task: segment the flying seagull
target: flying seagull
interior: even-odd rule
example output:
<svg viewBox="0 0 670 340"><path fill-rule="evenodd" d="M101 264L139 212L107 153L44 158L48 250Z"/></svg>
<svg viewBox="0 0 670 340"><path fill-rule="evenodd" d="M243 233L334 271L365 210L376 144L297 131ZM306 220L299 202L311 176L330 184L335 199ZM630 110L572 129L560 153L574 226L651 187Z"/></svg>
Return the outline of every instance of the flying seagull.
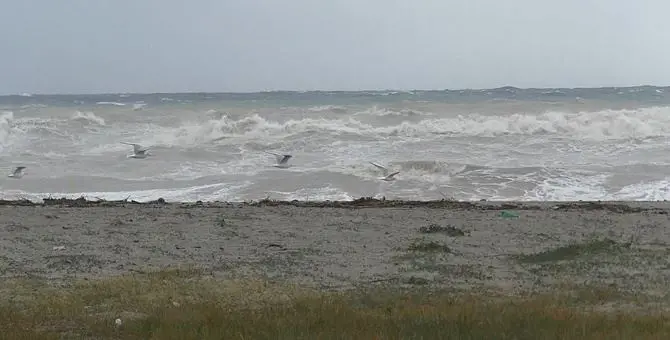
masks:
<svg viewBox="0 0 670 340"><path fill-rule="evenodd" d="M291 165L288 164L289 159L292 159L292 155L285 154L285 155L272 152L267 152L266 150L266 153L273 155L276 157L277 164L273 166L279 168L289 168Z"/></svg>
<svg viewBox="0 0 670 340"><path fill-rule="evenodd" d="M24 166L19 166L15 168L12 173L8 175L8 177L13 178L19 179L19 178L23 177L24 173L25 173L24 170L25 169L27 168Z"/></svg>
<svg viewBox="0 0 670 340"><path fill-rule="evenodd" d="M149 149L144 147L139 144L123 142L119 143L133 146L133 154L128 155L129 158L136 158L141 159L145 158L149 155L148 150Z"/></svg>
<svg viewBox="0 0 670 340"><path fill-rule="evenodd" d="M376 163L372 162L369 163L373 165L383 171L384 177L380 178L381 180L388 181L393 181L395 180L395 176L400 172L398 171L391 173L389 173L389 170L385 167Z"/></svg>

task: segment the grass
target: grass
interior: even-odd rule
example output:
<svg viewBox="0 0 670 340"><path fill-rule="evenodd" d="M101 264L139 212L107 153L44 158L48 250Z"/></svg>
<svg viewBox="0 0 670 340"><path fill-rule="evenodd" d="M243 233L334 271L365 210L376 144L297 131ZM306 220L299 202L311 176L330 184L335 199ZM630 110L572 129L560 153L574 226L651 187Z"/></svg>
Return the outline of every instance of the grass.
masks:
<svg viewBox="0 0 670 340"><path fill-rule="evenodd" d="M575 243L555 248L532 254L524 254L517 256L517 260L522 263L538 263L562 261L575 259L584 256L600 254L613 252L629 246L629 244L621 244L606 238L604 239L595 239L580 243Z"/></svg>
<svg viewBox="0 0 670 340"><path fill-rule="evenodd" d="M408 246L407 250L413 252L418 252L431 253L435 252L446 253L450 253L451 249L447 245L434 241L430 241L423 239L416 239Z"/></svg>
<svg viewBox="0 0 670 340"><path fill-rule="evenodd" d="M534 295L513 298L501 296L462 294L434 291L403 291L398 288L382 288L342 292L327 292L255 280L239 281L214 279L195 269L154 272L94 281L72 283L59 287L36 280L25 279L4 281L0 289L3 298L0 307L0 331L5 339L51 339L74 338L99 339L622 339L653 339L670 338L670 323L666 316L658 314L632 314L594 310L585 305L575 306L574 301L568 303L561 292L549 295ZM621 297L614 292L581 294L596 297L597 304ZM117 318L122 320L122 326L114 325Z"/></svg>

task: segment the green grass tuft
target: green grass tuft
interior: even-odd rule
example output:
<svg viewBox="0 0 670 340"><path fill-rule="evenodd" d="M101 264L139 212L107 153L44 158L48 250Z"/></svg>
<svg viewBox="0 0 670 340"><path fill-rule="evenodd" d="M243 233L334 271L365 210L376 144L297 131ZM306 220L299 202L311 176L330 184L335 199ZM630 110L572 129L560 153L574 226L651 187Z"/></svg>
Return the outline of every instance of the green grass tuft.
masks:
<svg viewBox="0 0 670 340"><path fill-rule="evenodd" d="M601 240L592 240L582 243L575 243L555 248L532 254L524 254L517 256L517 260L522 263L537 263L562 261L575 259L582 256L606 253L615 251L630 245L620 244L612 240L606 238Z"/></svg>

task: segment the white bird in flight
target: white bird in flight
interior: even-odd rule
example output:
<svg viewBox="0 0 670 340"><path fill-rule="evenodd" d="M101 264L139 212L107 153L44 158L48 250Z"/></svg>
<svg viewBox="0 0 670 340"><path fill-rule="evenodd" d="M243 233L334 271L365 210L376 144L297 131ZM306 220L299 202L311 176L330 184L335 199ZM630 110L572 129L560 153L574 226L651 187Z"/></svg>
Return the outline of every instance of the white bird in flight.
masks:
<svg viewBox="0 0 670 340"><path fill-rule="evenodd" d="M133 146L133 154L128 155L129 158L136 158L141 159L145 158L150 155L147 151L149 149L144 147L139 144L134 143L120 142L120 143Z"/></svg>
<svg viewBox="0 0 670 340"><path fill-rule="evenodd" d="M291 165L288 164L289 159L292 158L292 155L287 155L289 154L284 155L272 152L264 151L267 153L275 156L276 158L277 164L273 166L279 168L289 168Z"/></svg>
<svg viewBox="0 0 670 340"><path fill-rule="evenodd" d="M15 168L12 173L8 175L8 177L17 179L22 178L25 172L23 170L27 168L24 166L19 166Z"/></svg>
<svg viewBox="0 0 670 340"><path fill-rule="evenodd" d="M389 173L389 170L385 167L376 163L372 162L369 163L373 165L383 171L384 177L380 178L381 180L388 181L393 181L395 180L395 176L400 172L398 171L391 173Z"/></svg>

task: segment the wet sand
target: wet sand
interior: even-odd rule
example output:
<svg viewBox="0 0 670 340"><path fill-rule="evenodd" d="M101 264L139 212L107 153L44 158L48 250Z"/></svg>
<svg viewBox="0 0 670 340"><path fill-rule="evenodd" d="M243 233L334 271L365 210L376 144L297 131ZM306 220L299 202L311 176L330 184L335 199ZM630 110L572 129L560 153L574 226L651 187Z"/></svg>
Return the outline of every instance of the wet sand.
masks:
<svg viewBox="0 0 670 340"><path fill-rule="evenodd" d="M265 201L256 203L174 203L90 202L82 200L49 200L42 204L0 201L0 276L5 277L38 277L50 279L96 278L182 266L196 266L222 278L258 277L330 289L347 288L385 282L410 286L446 287L461 290L484 289L511 293L548 288L568 284L606 285L653 295L663 295L670 278L670 241L669 202L574 202L474 203L443 201L427 202L408 202L362 199L351 202L326 202L318 203Z"/></svg>

